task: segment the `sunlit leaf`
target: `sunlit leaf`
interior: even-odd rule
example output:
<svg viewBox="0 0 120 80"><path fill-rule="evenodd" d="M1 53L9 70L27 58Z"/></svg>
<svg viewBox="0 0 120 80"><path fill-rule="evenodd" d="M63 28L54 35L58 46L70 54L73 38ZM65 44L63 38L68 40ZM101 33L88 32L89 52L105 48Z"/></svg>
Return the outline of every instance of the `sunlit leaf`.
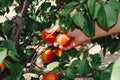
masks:
<svg viewBox="0 0 120 80"><path fill-rule="evenodd" d="M51 62L51 63L47 65L47 70L50 71L51 71L55 68L59 66L59 62L57 61L53 62Z"/></svg>
<svg viewBox="0 0 120 80"><path fill-rule="evenodd" d="M5 48L0 47L0 65L6 57L7 55L7 49Z"/></svg>
<svg viewBox="0 0 120 80"><path fill-rule="evenodd" d="M120 80L120 58L114 63L113 67L110 80Z"/></svg>

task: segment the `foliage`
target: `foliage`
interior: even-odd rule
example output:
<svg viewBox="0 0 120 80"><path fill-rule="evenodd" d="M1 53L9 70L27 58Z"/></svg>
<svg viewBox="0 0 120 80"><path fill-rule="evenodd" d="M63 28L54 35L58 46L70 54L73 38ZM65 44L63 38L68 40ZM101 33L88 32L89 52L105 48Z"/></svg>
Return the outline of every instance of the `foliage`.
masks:
<svg viewBox="0 0 120 80"><path fill-rule="evenodd" d="M96 21L103 29L108 30L117 22L120 9L120 1L116 0L108 0L104 1L100 0L56 0L54 5L50 2L46 0L40 5L38 4L43 1L41 0L30 0L28 11L24 17L25 23L25 30L24 28L21 34L20 34L18 43L15 42L13 38L14 24L14 17L12 20L8 20L2 23L0 23L0 63L4 62L6 67L5 71L0 73L0 79L9 80L24 80L23 73L23 68L26 68L26 60L27 62L32 64L29 68L29 72L32 72L39 75L44 75L42 74L47 73L42 68L33 64L34 59L36 59L37 51L36 52L33 46L37 46L39 45L45 47L45 42L43 46L41 43L42 42L41 37L41 31L47 28L51 28L49 27L53 24L55 24L56 20L60 19L59 20L60 29L64 32L65 32L69 29L75 30L73 29L76 28L81 28L86 35L92 37L94 37L95 31L95 27ZM53 62L47 63L43 63L47 71L53 71L57 73L60 77L60 79L64 78L66 80L71 80L75 79L78 75L76 74L80 74L81 77L86 77L90 73L94 80L110 80L110 76L112 80L113 80L115 76L119 80L119 76L120 75L116 75L116 71L119 67L119 60L114 64L116 65L111 64L106 68L103 70L100 69L101 61L101 57L98 53L93 55L89 54L89 49L90 48L77 51L74 47L73 49L67 51L63 51L63 53L61 57L59 57L55 56L52 61ZM105 37L91 40L91 41L94 45L96 43L100 44L103 49L103 53L105 57L107 51L108 51L112 54L120 49L120 36L118 33L118 39L114 39L110 36ZM9 12L9 8L12 4L14 0L0 0L0 15L4 15L4 14ZM21 5L24 0L15 0L19 5L20 6L15 8L17 15L21 9ZM52 45L51 49L55 49ZM31 58L29 57L35 53ZM113 72L112 74L111 76L111 72ZM120 74L118 71L117 73ZM30 58L30 60L27 59Z"/></svg>

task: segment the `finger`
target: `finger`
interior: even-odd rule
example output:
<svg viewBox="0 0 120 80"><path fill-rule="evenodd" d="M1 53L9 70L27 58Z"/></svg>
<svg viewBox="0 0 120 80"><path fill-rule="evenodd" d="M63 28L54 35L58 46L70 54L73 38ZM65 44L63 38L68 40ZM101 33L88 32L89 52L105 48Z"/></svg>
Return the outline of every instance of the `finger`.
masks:
<svg viewBox="0 0 120 80"><path fill-rule="evenodd" d="M75 42L72 40L71 44L62 48L62 50L68 50L73 48L74 46L75 48Z"/></svg>
<svg viewBox="0 0 120 80"><path fill-rule="evenodd" d="M63 49L61 50L68 50L73 48L72 44L71 46L61 47L59 47Z"/></svg>
<svg viewBox="0 0 120 80"><path fill-rule="evenodd" d="M52 46L54 43L47 43L48 46Z"/></svg>
<svg viewBox="0 0 120 80"><path fill-rule="evenodd" d="M59 48L63 50L63 46L59 46Z"/></svg>
<svg viewBox="0 0 120 80"><path fill-rule="evenodd" d="M47 32L50 33L61 30L59 28L59 26L53 26L49 29L46 29Z"/></svg>
<svg viewBox="0 0 120 80"><path fill-rule="evenodd" d="M54 42L54 47L58 47L59 45L58 46L57 42Z"/></svg>

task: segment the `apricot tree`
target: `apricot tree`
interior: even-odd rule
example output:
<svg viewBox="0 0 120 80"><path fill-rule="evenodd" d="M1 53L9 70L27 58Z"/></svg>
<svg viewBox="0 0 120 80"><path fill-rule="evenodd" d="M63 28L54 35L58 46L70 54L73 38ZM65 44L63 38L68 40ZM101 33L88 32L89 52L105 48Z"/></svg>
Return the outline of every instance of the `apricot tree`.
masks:
<svg viewBox="0 0 120 80"><path fill-rule="evenodd" d="M48 46L48 44L53 42L56 40L60 46L65 46L70 44L72 40L69 36L65 34L69 29L70 29L74 30L76 27L81 29L86 35L92 38L93 39L89 41L94 45L92 46L96 45L96 43L100 45L103 51L103 55L105 56L108 51L112 54L119 50L120 48L120 37L119 33L115 38L108 36L96 39L93 38L95 33L95 23L97 22L100 26L106 30L108 30L114 25L115 25L118 20L118 16L120 9L120 1L118 0L55 0L57 1L51 0L0 0L0 14L1 16L5 16L6 20L4 22L1 18L0 29L0 67L1 71L0 76L0 80L25 80L25 78L22 74L29 73L33 73L37 75L37 77L32 77L31 80L41 79L42 80L47 80L52 78L47 75L50 73L54 73L51 76L53 77L52 80L63 80L61 79L68 80L73 80L78 77L81 78L91 77L95 80L120 80L119 73L120 75L120 66L119 59L114 63L114 62L110 64L106 68L102 69L100 68L101 64L101 59L102 59L99 53L93 54L89 54L89 49L90 51L91 47L86 47L86 45L82 45L78 47L81 49L77 50L76 47L75 47L69 50L63 50L58 47L50 46ZM44 31L47 29L54 26L55 25L57 20L59 20L58 24L57 25L61 30L61 32L57 32L53 31L52 35ZM10 7L12 6L16 7L14 9L16 13L16 15L10 19L5 14L9 13L10 11ZM5 66L4 71L2 65L4 63ZM44 77L47 76L47 78Z"/></svg>

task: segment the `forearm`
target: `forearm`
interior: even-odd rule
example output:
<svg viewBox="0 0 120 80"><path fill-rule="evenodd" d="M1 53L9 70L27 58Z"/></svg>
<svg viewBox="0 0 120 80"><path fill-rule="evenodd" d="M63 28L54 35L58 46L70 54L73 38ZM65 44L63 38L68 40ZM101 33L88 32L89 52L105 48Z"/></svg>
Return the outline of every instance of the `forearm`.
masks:
<svg viewBox="0 0 120 80"><path fill-rule="evenodd" d="M114 34L119 33L120 33L120 12L119 15L117 23L113 26L113 27L108 30L106 30L102 28L96 23L95 24L95 34L94 38L98 38L103 37Z"/></svg>

